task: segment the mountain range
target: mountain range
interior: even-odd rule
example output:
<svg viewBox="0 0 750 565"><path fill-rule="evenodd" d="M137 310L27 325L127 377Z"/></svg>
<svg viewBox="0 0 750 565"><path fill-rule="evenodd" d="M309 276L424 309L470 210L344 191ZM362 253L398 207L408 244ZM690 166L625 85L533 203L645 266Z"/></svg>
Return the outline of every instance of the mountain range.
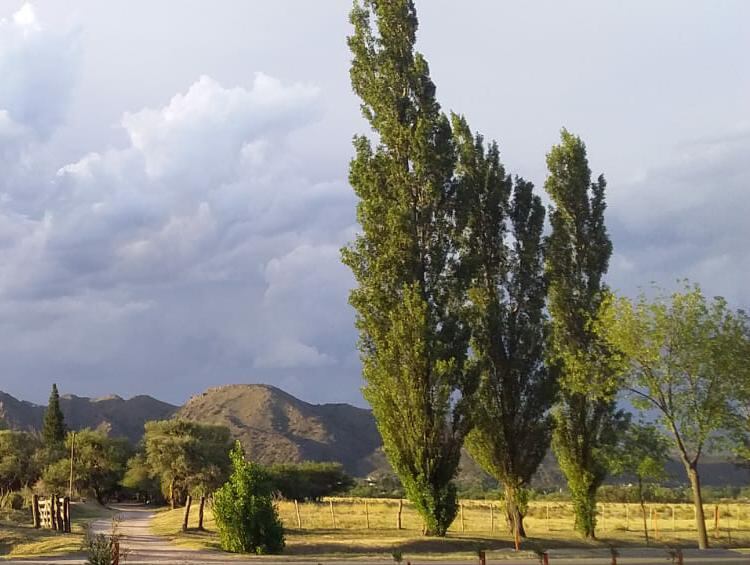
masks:
<svg viewBox="0 0 750 565"><path fill-rule="evenodd" d="M382 442L371 411L346 404L309 404L271 385L253 384L234 384L212 388L192 397L181 408L146 395L140 395L126 400L118 396L95 398L66 395L59 397L66 424L72 429L105 428L111 435L127 437L134 445L142 438L144 422L174 417L227 426L235 439L239 439L250 457L263 464L311 461L339 461L350 475L358 477L391 472L382 449ZM0 424L13 429L36 431L41 429L45 407L18 399L0 391ZM702 482L707 485L750 485L750 470L738 467L725 459L704 457L702 468ZM553 487L563 485L563 478L554 457L550 454L544 461L535 478L536 486ZM488 483L488 477L468 455L462 457L459 480L466 484ZM678 461L671 461L667 468L678 482L685 482L685 475Z"/></svg>

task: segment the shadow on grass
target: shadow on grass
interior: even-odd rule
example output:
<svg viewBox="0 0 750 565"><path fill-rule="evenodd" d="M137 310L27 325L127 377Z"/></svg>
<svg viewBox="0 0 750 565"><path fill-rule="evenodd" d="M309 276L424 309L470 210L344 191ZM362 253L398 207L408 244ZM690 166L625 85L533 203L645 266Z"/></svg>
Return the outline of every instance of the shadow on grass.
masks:
<svg viewBox="0 0 750 565"><path fill-rule="evenodd" d="M358 554L362 555L387 554L397 551L407 554L425 554L475 553L478 549L493 550L502 550L511 548L512 544L507 540L494 537L449 535L443 538L412 536L405 532L400 534L391 530L370 530L347 535L342 530L326 529L307 530L287 529L287 545L283 554L290 555L340 554Z"/></svg>

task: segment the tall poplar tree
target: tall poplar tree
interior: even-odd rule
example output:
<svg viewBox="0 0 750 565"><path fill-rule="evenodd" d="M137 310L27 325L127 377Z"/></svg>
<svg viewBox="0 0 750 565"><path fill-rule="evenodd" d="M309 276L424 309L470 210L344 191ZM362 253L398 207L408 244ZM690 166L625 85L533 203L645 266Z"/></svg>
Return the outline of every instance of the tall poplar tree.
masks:
<svg viewBox="0 0 750 565"><path fill-rule="evenodd" d="M595 538L596 514L596 492L607 475L611 452L626 424L623 414L616 407L612 385L614 368L609 364L609 352L601 339L597 337L592 326L606 290L603 280L613 248L604 223L606 182L603 176L592 182L584 143L576 136L562 129L560 144L553 147L547 158L548 176L544 185L552 201L550 208L551 233L546 242L546 268L549 282L548 307L551 318L549 357L552 368L560 372L561 402L554 413L555 424L552 445L569 486L574 507L576 529L586 538Z"/></svg>
<svg viewBox="0 0 750 565"><path fill-rule="evenodd" d="M365 386L362 392L372 407L388 458L423 520L426 534L443 536L457 513L456 487L453 483L469 422L465 410L468 394L464 368L469 339L459 312L465 302L460 277L456 276L454 152L450 123L439 107L426 60L414 49L418 21L412 0L364 0L356 3L349 17L355 32L347 40L353 56L350 74L353 90L362 99L361 110L377 136L374 144L365 136L354 137L355 156L351 163L349 181L359 199L357 216L363 232L342 252L343 260L352 270L358 285L349 298L356 311Z"/></svg>
<svg viewBox="0 0 750 565"><path fill-rule="evenodd" d="M59 403L59 393L55 383L53 383L47 408L45 412L43 423L43 437L45 446L49 448L62 446L65 440L66 428L63 415Z"/></svg>
<svg viewBox="0 0 750 565"><path fill-rule="evenodd" d="M547 320L544 313L546 293L542 238L545 210L540 198L533 193L533 185L517 177L514 183L501 164L497 144L493 142L485 149L481 135L473 136L464 119L454 117L454 129L459 159L457 172L461 198L460 217L463 268L469 281L469 299L468 318L472 333L471 346L473 367L479 375L480 382L473 407L474 427L467 437L467 447L473 458L503 485L508 523L514 533L525 537L523 521L527 501L526 488L549 448L552 426L550 411L556 396L555 375L546 368L544 356Z"/></svg>

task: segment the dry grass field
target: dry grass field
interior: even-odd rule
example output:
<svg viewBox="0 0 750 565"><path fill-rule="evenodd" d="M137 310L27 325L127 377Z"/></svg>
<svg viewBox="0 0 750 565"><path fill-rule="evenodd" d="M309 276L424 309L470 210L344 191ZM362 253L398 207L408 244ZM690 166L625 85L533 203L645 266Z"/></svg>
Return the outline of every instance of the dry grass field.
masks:
<svg viewBox="0 0 750 565"><path fill-rule="evenodd" d="M445 539L424 538L421 534L422 525L418 515L411 505L404 500L401 518L402 529L397 529L399 500L334 498L318 503L279 502L278 509L287 531L287 555L344 556L348 555L375 556L400 551L405 555L463 558L475 556L478 547L501 555L514 546L497 503L491 504L487 501L462 501L462 510ZM580 539L573 529L572 506L565 502L532 502L526 521L528 539L521 545L526 548L605 548L611 545L624 548L644 545L640 507L635 504L601 503L597 541L587 542ZM692 507L687 504L655 504L650 506L648 523L653 546L681 545L691 547L696 543ZM714 505L706 505L707 526L712 537L712 544L717 547L750 547L750 504L719 504L719 531L715 532ZM183 510L160 512L151 524L155 533L170 537L177 544L197 548L218 548L215 526L210 510L206 512L206 532L198 532L196 528L197 512L192 512L188 532L180 532Z"/></svg>

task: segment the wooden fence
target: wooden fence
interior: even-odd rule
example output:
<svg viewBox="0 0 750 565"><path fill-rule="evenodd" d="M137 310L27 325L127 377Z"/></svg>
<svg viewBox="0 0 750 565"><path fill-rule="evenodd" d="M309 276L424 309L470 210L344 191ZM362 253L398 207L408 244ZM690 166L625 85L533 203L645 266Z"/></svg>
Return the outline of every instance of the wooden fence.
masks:
<svg viewBox="0 0 750 565"><path fill-rule="evenodd" d="M413 505L405 500L389 499L341 498L326 498L319 502L281 501L278 506L281 519L287 527L301 529L389 529L422 530L422 521ZM499 502L465 500L460 502L458 514L449 531L461 533L507 534L503 505ZM646 505L646 525L651 535L656 539L681 532L687 533L696 529L695 514L693 504L668 504L655 503ZM573 508L571 502L555 502L533 501L529 506L524 522L527 532L534 536L552 532L567 532L573 530L574 520ZM731 536L733 532L750 532L750 503L704 504L707 529L716 537ZM632 532L636 534L643 531L643 514L638 503L599 503L596 529L600 532Z"/></svg>
<svg viewBox="0 0 750 565"><path fill-rule="evenodd" d="M45 528L59 531L65 533L71 532L70 508L70 501L68 497L61 497L57 495L53 495L48 498L40 498L35 494L32 499L32 517L34 528Z"/></svg>

